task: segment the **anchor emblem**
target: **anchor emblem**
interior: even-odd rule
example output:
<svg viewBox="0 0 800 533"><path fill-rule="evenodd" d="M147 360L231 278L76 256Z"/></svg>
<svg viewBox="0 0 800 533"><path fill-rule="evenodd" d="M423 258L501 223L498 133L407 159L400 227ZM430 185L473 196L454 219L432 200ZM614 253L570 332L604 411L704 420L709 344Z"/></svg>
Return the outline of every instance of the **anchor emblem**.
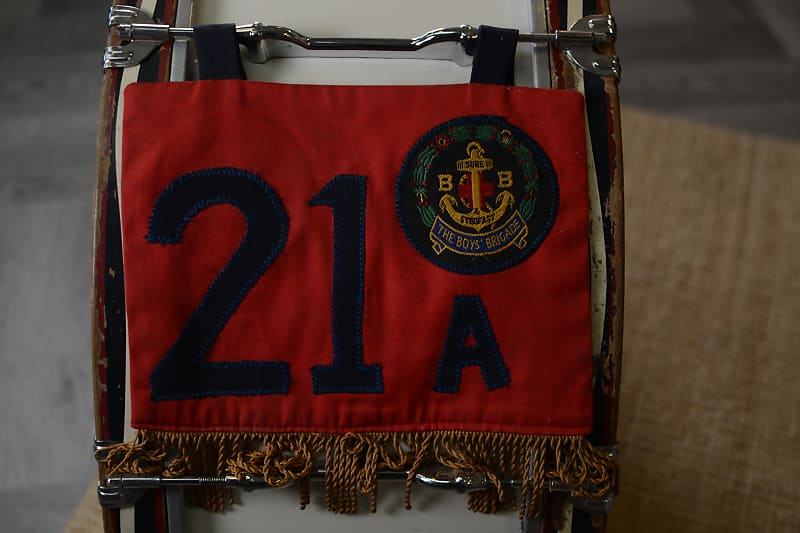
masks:
<svg viewBox="0 0 800 533"><path fill-rule="evenodd" d="M494 163L492 159L484 157L485 151L479 143L474 141L469 143L466 150L469 157L458 161L456 167L459 172L465 172L460 179L458 187L458 194L462 204L471 210L467 213L462 213L457 208L459 201L451 195L446 194L442 196L439 204L441 209L447 213L454 222L462 226L471 228L477 232L501 219L505 213L514 203L514 197L509 191L505 190L497 194L495 201L496 209L492 208L486 200L495 196L495 183L484 181L484 173L494 168ZM501 171L498 188L508 188L513 184L512 171Z"/></svg>
<svg viewBox="0 0 800 533"><path fill-rule="evenodd" d="M398 180L398 214L406 235L419 252L438 266L457 273L480 274L503 270L529 257L541 243L552 225L558 203L558 187L556 177L546 153L528 134L499 117L485 115L461 117L439 125L422 137L407 155Z"/></svg>

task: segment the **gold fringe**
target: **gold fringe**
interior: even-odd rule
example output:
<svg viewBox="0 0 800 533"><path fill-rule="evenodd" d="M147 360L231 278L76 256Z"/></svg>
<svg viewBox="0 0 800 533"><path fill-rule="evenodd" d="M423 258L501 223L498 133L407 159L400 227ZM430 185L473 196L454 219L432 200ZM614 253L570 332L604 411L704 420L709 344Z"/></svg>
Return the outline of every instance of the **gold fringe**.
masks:
<svg viewBox="0 0 800 533"><path fill-rule="evenodd" d="M405 508L411 508L411 488L416 472L425 464L436 463L456 469L481 472L493 485L488 489L469 493L467 506L475 512L492 513L517 507L521 517L539 517L548 479L558 479L576 488L571 495L583 497L604 497L613 490L616 473L615 462L580 436L543 436L447 431L397 433L348 433L343 435L302 433L273 434L201 433L179 433L141 430L133 442L118 445L107 450L104 459L108 475L131 474L171 477L188 476L235 476L242 479L246 476L264 480L271 487L282 487L294 482L298 483L301 509L310 503L310 474L315 471L317 458L325 457L325 497L327 508L335 513L356 513L359 493L369 496L371 512L377 508L378 471L408 471L404 493ZM219 512L233 504L233 495L230 489L207 486L188 490L188 504ZM515 498L517 491L504 488L502 480L522 480L519 502Z"/></svg>

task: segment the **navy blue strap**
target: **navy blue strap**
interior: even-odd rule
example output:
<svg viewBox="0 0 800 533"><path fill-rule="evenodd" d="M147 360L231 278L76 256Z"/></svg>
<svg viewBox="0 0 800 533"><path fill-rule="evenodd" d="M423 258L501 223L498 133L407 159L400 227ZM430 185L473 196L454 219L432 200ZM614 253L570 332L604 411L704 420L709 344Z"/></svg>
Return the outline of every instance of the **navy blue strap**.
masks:
<svg viewBox="0 0 800 533"><path fill-rule="evenodd" d="M482 83L504 85L514 85L514 63L519 30L500 28L481 25L478 32L478 40L474 55L472 73L470 83Z"/></svg>
<svg viewBox="0 0 800 533"><path fill-rule="evenodd" d="M239 51L239 46L236 36L236 28L234 24L211 24L194 26L194 39L198 61L199 73L199 79L203 80L222 79L246 79Z"/></svg>

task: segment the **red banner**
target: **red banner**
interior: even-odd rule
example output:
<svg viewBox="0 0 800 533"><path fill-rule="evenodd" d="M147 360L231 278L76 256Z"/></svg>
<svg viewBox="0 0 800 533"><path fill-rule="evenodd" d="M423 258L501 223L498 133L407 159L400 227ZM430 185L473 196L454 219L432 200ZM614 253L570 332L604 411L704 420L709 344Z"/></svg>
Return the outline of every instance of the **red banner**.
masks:
<svg viewBox="0 0 800 533"><path fill-rule="evenodd" d="M232 81L207 81L194 83L136 84L125 90L121 193L133 427L181 431L314 432L452 430L571 435L590 432L592 371L589 297L587 184L583 101L579 93L499 86L357 87L304 86Z"/></svg>

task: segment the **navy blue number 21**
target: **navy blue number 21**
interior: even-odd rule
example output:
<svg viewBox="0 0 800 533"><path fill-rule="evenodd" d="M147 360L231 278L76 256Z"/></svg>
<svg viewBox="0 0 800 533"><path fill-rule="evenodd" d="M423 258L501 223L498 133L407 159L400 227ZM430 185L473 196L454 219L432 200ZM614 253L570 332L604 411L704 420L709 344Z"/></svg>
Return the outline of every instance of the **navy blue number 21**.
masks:
<svg viewBox="0 0 800 533"><path fill-rule="evenodd" d="M216 168L185 174L168 185L155 202L151 215L147 240L152 243L177 244L181 242L185 228L197 213L213 205L229 204L239 209L246 219L246 233L237 250L210 286L175 342L159 362L150 376L151 393L154 401L228 395L288 394L290 379L288 362L246 360L222 363L207 362L205 358L225 325L252 288L282 252L287 240L289 221L286 211L274 190L257 175L235 168ZM366 177L343 175L334 177L311 201L310 206L330 206L333 211L334 239L333 290L333 364L316 366L311 369L314 393L383 393L381 365L364 365L361 322L363 311L364 271L364 238ZM358 272L348 268L356 258Z"/></svg>

